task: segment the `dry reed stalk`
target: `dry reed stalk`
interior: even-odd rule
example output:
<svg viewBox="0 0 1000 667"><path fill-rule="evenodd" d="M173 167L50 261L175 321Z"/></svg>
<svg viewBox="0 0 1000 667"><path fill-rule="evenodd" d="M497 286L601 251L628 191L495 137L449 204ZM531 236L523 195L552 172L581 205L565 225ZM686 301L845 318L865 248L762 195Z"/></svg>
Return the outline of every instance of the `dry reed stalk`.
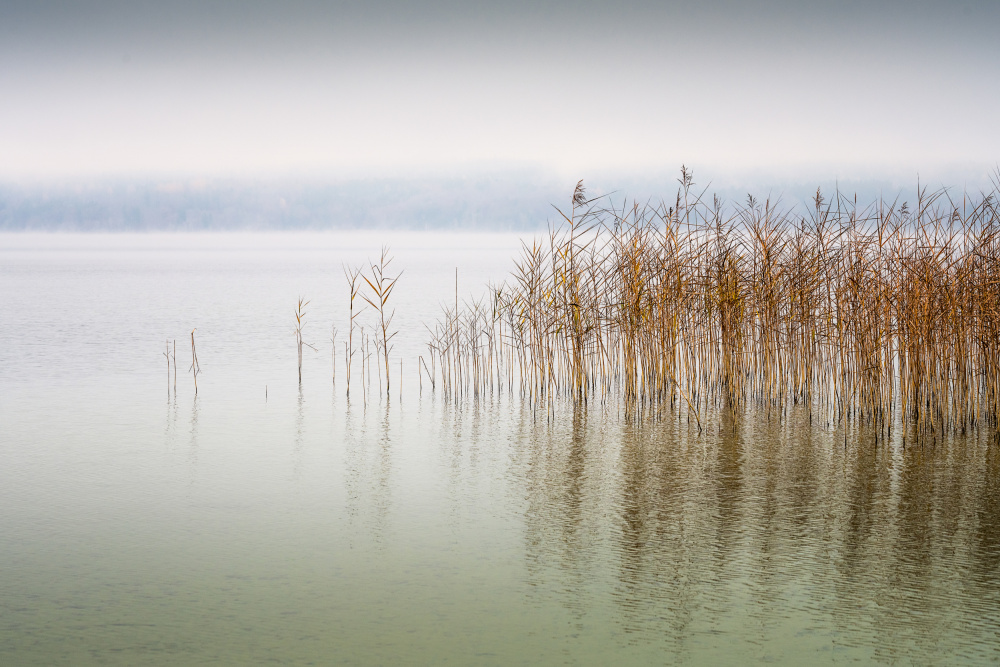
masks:
<svg viewBox="0 0 1000 667"><path fill-rule="evenodd" d="M381 351L383 357L385 373L385 387L387 399L390 391L389 366L389 357L392 347L392 341L398 332L391 329L391 323L396 311L388 309L387 303L402 272L393 276L389 276L389 268L392 258L388 253L388 247L384 246L378 263L370 263L371 277L363 275L361 276L369 288L371 294L362 294L363 299L378 312L378 331L381 337L376 339L376 352ZM381 367L379 373L381 378Z"/></svg>
<svg viewBox="0 0 1000 667"><path fill-rule="evenodd" d="M361 271L361 267L349 267L343 264L343 271L349 287L349 323L348 340L346 343L345 355L346 377L347 396L350 396L350 385L352 361L355 353L353 343L353 334L355 327L355 319L361 311L355 312L355 301L359 293L360 287L359 279Z"/></svg>
<svg viewBox="0 0 1000 667"><path fill-rule="evenodd" d="M197 377L200 371L196 350L194 333L196 328L191 331L191 343L192 361L191 366L189 369L193 374L193 378L196 396L198 392Z"/></svg>
<svg viewBox="0 0 1000 667"><path fill-rule="evenodd" d="M296 342L298 362L298 381L301 386L302 380L303 345L317 351L315 347L303 341L302 331L305 325L305 318L307 313L304 309L310 302L300 297L298 300L297 307L295 312L296 324L294 331Z"/></svg>
<svg viewBox="0 0 1000 667"><path fill-rule="evenodd" d="M163 353L166 359L167 367L167 382L168 398L170 394L170 367L171 363L170 358L170 343L168 339L166 342L166 351Z"/></svg>
<svg viewBox="0 0 1000 667"><path fill-rule="evenodd" d="M570 209L542 242L525 243L508 284L490 288L488 300L466 302L461 310L457 301L431 331L430 358L447 397L504 389L518 392L538 406L560 395L585 404L598 389L602 400L617 394L629 415L684 412L700 426L702 413L714 404L735 413L755 406L782 419L789 406L804 404L813 417L832 425L858 421L874 425L878 434L905 420L930 435L997 424L1000 413L1000 213L995 192L954 203L945 192L918 188L915 208L884 199L865 206L839 192L827 200L819 190L805 214L770 199L729 206L695 191L691 172L684 167L673 204L627 202L597 208L578 182Z"/></svg>

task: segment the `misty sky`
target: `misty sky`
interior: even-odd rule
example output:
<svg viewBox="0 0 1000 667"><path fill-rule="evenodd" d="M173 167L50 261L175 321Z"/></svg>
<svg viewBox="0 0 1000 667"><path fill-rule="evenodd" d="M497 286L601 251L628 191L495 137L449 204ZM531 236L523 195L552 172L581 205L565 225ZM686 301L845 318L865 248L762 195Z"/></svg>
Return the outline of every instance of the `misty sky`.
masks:
<svg viewBox="0 0 1000 667"><path fill-rule="evenodd" d="M541 166L572 175L591 168L637 170L687 164L723 168L795 168L815 166L918 170L951 165L995 165L1000 158L1000 38L1000 2L501 2L256 2L249 0L190 2L102 1L0 1L0 178L171 173L234 174L405 172L468 165Z"/></svg>

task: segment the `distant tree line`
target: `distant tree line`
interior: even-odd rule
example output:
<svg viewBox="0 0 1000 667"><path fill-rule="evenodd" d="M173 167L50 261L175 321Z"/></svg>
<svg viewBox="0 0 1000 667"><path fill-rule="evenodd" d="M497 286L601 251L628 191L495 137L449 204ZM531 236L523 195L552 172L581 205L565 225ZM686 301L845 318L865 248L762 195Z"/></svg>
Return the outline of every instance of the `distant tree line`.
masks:
<svg viewBox="0 0 1000 667"><path fill-rule="evenodd" d="M91 182L86 184L0 185L0 231L91 231L310 230L336 228L530 230L545 225L558 184L537 183L525 178L411 179L399 178L328 182L253 182L180 180Z"/></svg>

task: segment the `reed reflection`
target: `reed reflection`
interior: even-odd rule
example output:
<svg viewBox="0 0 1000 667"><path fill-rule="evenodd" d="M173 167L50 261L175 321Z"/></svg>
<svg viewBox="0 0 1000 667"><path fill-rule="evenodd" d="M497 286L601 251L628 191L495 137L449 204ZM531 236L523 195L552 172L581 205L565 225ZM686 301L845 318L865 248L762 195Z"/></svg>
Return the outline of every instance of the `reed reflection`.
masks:
<svg viewBox="0 0 1000 667"><path fill-rule="evenodd" d="M303 433L305 402L302 385L299 382L298 389L296 406L295 427L295 438L293 446L293 472L292 470L293 478L297 480L301 478L303 458Z"/></svg>
<svg viewBox="0 0 1000 667"><path fill-rule="evenodd" d="M863 621L869 622L880 647L880 657L893 658L903 647L917 647L923 655L947 661L948 656L940 647L952 635L984 631L976 628L983 622L981 598L984 593L995 600L1000 588L995 577L968 597L972 591L967 583L976 580L972 573L981 566L974 545L975 516L987 508L975 506L977 487L986 463L986 451L975 437L956 436L937 441L937 445L911 446L897 451L898 481L873 521L885 538L872 541L865 560L857 566L871 572L865 578L866 590L845 590L844 608L868 602L873 613ZM840 620L846 625L857 621L844 612ZM986 614L993 621L999 620L996 606ZM1000 517L992 507L994 523Z"/></svg>
<svg viewBox="0 0 1000 667"><path fill-rule="evenodd" d="M369 405L358 414L349 396L345 401L344 412L344 456L346 500L345 512L352 529L348 533L351 537L363 535L376 545L385 546L392 510L392 504L395 438L389 403Z"/></svg>
<svg viewBox="0 0 1000 667"><path fill-rule="evenodd" d="M1000 519L1000 451L1000 446L992 442L989 446L984 447L983 462L976 485L969 500L972 504L974 528L971 547L974 555L972 571L974 581L979 585L991 585L1000 590Z"/></svg>
<svg viewBox="0 0 1000 667"><path fill-rule="evenodd" d="M373 494L373 515L372 530L377 542L381 543L387 530L392 501L393 446L394 440L390 426L390 402L386 400L381 409L379 419L379 433L374 471L375 477L372 488Z"/></svg>
<svg viewBox="0 0 1000 667"><path fill-rule="evenodd" d="M528 578L535 595L550 594L581 620L609 601L617 612L601 619L619 626L624 641L654 642L679 660L689 652L694 635L740 629L740 637L756 637L747 650L790 632L811 637L819 645L878 649L872 659L895 661L914 653L945 658L938 647L955 646L955 637L968 637L974 659L997 658L985 637L1000 621L1000 454L976 436L950 438L931 446L902 448L901 433L886 439L862 423L844 433L809 427L807 410L793 410L785 419L720 416L722 427L698 437L677 421L618 422L598 413L569 409L547 425L522 416L518 451L513 464L525 492L525 555Z"/></svg>
<svg viewBox="0 0 1000 667"><path fill-rule="evenodd" d="M713 537L712 550L713 578L717 581L730 577L733 572L733 552L740 543L744 524L742 513L744 506L743 490L744 482L743 461L745 446L743 431L746 427L733 414L724 413L717 447L714 473L712 481L713 493L704 499L712 504L714 511L709 518Z"/></svg>
<svg viewBox="0 0 1000 667"><path fill-rule="evenodd" d="M690 506L687 501L691 494L691 486L700 484L700 466L696 463L699 453L680 438L676 423L632 423L624 426L620 454L621 465L620 522L619 542L616 546L618 579L614 588L615 601L620 610L624 632L640 639L652 634L678 649L695 616L699 581L692 576L695 563L707 554L697 552L706 542L691 531L700 523L697 514L704 509Z"/></svg>
<svg viewBox="0 0 1000 667"><path fill-rule="evenodd" d="M197 393L195 393L192 404L189 433L190 437L188 458L191 471L191 484L194 484L198 460L198 428L199 406L199 399Z"/></svg>
<svg viewBox="0 0 1000 667"><path fill-rule="evenodd" d="M528 407L521 411L519 425L521 449L517 456L522 474L527 502L525 513L526 555L529 583L545 588L554 585L560 592L560 601L578 622L583 617L596 588L601 586L602 572L600 561L602 529L608 499L602 487L603 478L595 472L593 460L602 447L604 434L600 430L591 428L586 409L578 408L559 416L553 424L542 420Z"/></svg>
<svg viewBox="0 0 1000 667"><path fill-rule="evenodd" d="M359 424L353 410L350 395L345 398L345 404L343 412L344 426L344 442L345 472L344 481L346 489L346 513L349 521L353 527L357 527L358 518L361 514L362 481L364 477L364 449L365 435L364 420ZM353 530L348 534L354 534Z"/></svg>
<svg viewBox="0 0 1000 667"><path fill-rule="evenodd" d="M166 442L170 447L174 444L177 438L178 422L179 406L175 393L172 397L168 397L164 431L164 437Z"/></svg>

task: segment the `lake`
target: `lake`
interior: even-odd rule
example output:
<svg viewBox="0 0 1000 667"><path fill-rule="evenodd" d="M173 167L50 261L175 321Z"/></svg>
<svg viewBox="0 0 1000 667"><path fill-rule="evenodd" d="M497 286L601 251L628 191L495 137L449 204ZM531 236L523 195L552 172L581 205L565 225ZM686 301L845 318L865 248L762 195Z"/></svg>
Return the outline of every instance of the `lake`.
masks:
<svg viewBox="0 0 1000 667"><path fill-rule="evenodd" d="M834 663L984 664L1000 662L1000 448L988 431L926 443L878 440L862 426L810 426L807 414L709 414L704 433L671 412L632 420L614 400L539 411L521 396L504 392L457 399L434 391L417 365L443 305L460 301L474 298L509 272L521 239L508 234L383 233L290 234L1 235L0 252L0 663L23 665L152 664L641 664ZM391 246L398 280L391 395L361 388L357 366L347 398L344 362L349 297L342 267L377 259L383 243ZM307 299L303 377L298 383L294 310L299 297ZM201 370L196 396L189 371L193 328ZM167 339L177 344L177 390L163 354ZM371 331L370 311L358 320Z"/></svg>

